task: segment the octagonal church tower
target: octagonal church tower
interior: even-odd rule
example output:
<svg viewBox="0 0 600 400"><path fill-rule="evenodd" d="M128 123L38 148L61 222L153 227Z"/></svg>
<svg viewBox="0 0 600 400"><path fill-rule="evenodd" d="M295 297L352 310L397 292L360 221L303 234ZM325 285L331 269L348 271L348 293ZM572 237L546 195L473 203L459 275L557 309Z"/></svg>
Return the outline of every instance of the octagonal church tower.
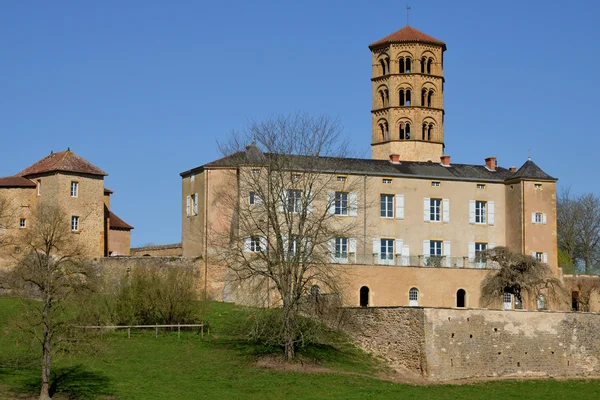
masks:
<svg viewBox="0 0 600 400"><path fill-rule="evenodd" d="M443 53L446 49L446 44L411 27L407 26L369 46L372 54L372 159L388 159L393 154L399 155L399 160L410 161L439 161L444 151Z"/></svg>

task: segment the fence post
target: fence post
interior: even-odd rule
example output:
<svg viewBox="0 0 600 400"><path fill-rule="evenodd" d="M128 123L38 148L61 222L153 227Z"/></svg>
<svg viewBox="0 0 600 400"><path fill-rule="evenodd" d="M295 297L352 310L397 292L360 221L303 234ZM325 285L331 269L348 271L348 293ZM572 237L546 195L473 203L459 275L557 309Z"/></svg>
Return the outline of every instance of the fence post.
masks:
<svg viewBox="0 0 600 400"><path fill-rule="evenodd" d="M158 336L158 327L159 326L155 325L156 333L155 337L157 338Z"/></svg>
<svg viewBox="0 0 600 400"><path fill-rule="evenodd" d="M202 324L201 327L201 338L203 338L204 334L204 324Z"/></svg>
<svg viewBox="0 0 600 400"><path fill-rule="evenodd" d="M178 322L178 338L180 338L180 322Z"/></svg>
<svg viewBox="0 0 600 400"><path fill-rule="evenodd" d="M130 336L131 328L132 327L128 327L128 339L130 339L130 338L131 334Z"/></svg>

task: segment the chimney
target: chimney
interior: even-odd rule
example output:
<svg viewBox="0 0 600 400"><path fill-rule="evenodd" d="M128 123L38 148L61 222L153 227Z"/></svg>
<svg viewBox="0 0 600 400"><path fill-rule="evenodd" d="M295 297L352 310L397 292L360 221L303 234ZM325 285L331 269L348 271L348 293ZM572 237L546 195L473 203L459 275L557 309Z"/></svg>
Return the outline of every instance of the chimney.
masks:
<svg viewBox="0 0 600 400"><path fill-rule="evenodd" d="M510 172L516 172L517 170L516 166L510 166L509 169Z"/></svg>
<svg viewBox="0 0 600 400"><path fill-rule="evenodd" d="M399 154L391 154L390 157L390 161L394 164L399 164L400 162L400 158Z"/></svg>
<svg viewBox="0 0 600 400"><path fill-rule="evenodd" d="M494 171L496 170L496 157L492 156L485 159L486 166L489 170Z"/></svg>
<svg viewBox="0 0 600 400"><path fill-rule="evenodd" d="M440 157L441 163L444 166L450 166L450 156L448 155L444 155Z"/></svg>

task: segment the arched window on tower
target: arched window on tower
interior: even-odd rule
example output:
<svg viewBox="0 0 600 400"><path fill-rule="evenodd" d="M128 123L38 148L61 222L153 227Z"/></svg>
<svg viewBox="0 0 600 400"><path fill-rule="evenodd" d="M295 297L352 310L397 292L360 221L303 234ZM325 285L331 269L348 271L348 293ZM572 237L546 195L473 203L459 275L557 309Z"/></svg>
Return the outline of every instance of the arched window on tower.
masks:
<svg viewBox="0 0 600 400"><path fill-rule="evenodd" d="M423 73L424 74L426 69L427 59L428 58L424 57L421 60L421 73Z"/></svg>
<svg viewBox="0 0 600 400"><path fill-rule="evenodd" d="M399 73L405 73L405 65L404 58L402 57L400 58L399 59Z"/></svg>
<svg viewBox="0 0 600 400"><path fill-rule="evenodd" d="M406 106L410 106L411 104L411 90L409 89L406 90L405 98L406 102Z"/></svg>
<svg viewBox="0 0 600 400"><path fill-rule="evenodd" d="M379 123L379 127L382 141L385 141L389 140L389 130L388 125L386 121L382 121Z"/></svg>
<svg viewBox="0 0 600 400"><path fill-rule="evenodd" d="M381 73L382 75L386 75L386 64L384 60L382 60L384 59L380 60L381 69Z"/></svg>
<svg viewBox="0 0 600 400"><path fill-rule="evenodd" d="M407 57L405 60L405 65L406 63L405 69L406 73L410 73L411 71L411 59Z"/></svg>
<svg viewBox="0 0 600 400"><path fill-rule="evenodd" d="M381 101L381 107L385 107L385 95L383 90L381 90L380 89L379 94Z"/></svg>
<svg viewBox="0 0 600 400"><path fill-rule="evenodd" d="M431 74L432 68L433 59L429 58L431 59L428 59L427 64L427 74Z"/></svg>
<svg viewBox="0 0 600 400"><path fill-rule="evenodd" d="M389 93L387 89L384 89L384 107L389 107L390 105L389 97Z"/></svg>
<svg viewBox="0 0 600 400"><path fill-rule="evenodd" d="M427 138L428 141L431 141L432 139L434 126L431 122L428 127Z"/></svg>
<svg viewBox="0 0 600 400"><path fill-rule="evenodd" d="M427 128L427 123L424 123L422 126L422 140L426 140L427 132L428 126Z"/></svg>
<svg viewBox="0 0 600 400"><path fill-rule="evenodd" d="M400 123L400 131L399 136L400 140L409 140L410 138L410 123Z"/></svg>
<svg viewBox="0 0 600 400"><path fill-rule="evenodd" d="M433 101L433 97L434 93L433 90L430 90L427 97L427 107L432 107Z"/></svg>
<svg viewBox="0 0 600 400"><path fill-rule="evenodd" d="M422 89L421 96L421 106L425 107L426 105L427 91L426 89Z"/></svg>
<svg viewBox="0 0 600 400"><path fill-rule="evenodd" d="M405 93L404 89L401 89L399 92L399 104L400 106L404 106L405 104Z"/></svg>

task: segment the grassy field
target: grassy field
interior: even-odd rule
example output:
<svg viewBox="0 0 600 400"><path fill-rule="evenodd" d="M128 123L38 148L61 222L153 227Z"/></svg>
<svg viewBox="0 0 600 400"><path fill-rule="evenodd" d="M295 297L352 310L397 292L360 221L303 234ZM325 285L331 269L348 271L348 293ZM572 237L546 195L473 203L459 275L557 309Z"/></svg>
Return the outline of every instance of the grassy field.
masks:
<svg viewBox="0 0 600 400"><path fill-rule="evenodd" d="M211 334L202 339L194 333L183 333L179 339L176 333L162 333L155 339L153 331L133 332L130 340L124 332L106 334L104 351L95 356L62 356L54 362L56 399L324 399L571 399L600 399L600 381L557 381L553 380L493 382L465 385L410 386L372 378L386 370L379 362L347 344L339 343L334 348L329 346L313 347L303 350L300 355L305 362L317 362L320 367L332 372L312 373L287 371L256 366L257 360L268 354L269 350L259 345L254 345L231 333L239 322L248 316L243 309L230 304L213 303L207 315L211 325ZM0 399L32 399L39 390L39 360L26 355L31 352L17 333L7 331L7 318L18 315L19 301L0 297Z"/></svg>

